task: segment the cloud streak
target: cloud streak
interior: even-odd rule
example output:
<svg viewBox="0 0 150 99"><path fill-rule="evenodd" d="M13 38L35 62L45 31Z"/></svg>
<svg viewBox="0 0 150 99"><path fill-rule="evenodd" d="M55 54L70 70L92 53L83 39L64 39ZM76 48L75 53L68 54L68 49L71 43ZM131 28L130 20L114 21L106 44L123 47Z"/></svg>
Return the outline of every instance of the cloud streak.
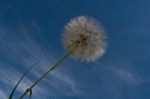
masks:
<svg viewBox="0 0 150 99"><path fill-rule="evenodd" d="M115 66L111 66L106 68L105 68L108 72L108 70L112 72L110 73L113 73L115 76L116 74L117 79L118 77L120 81L121 80L125 83L133 85L138 85L143 83L144 81L141 76L134 71L130 69L128 69L121 67L123 68Z"/></svg>
<svg viewBox="0 0 150 99"><path fill-rule="evenodd" d="M140 76L141 75L136 74L134 71L123 69L121 69L113 67L112 70L112 71L118 75L118 77L127 83L132 84L136 84L134 85L140 84L144 81L143 80Z"/></svg>
<svg viewBox="0 0 150 99"><path fill-rule="evenodd" d="M18 90L20 93L24 92L27 87L33 83L32 79L33 80L34 80L38 78L41 74L43 74L47 67L53 64L57 59L55 60L49 52L53 53L52 52L54 51L48 51L45 49L43 49L42 45L38 43L35 38L31 34L30 36L31 31L41 32L41 30L39 26L34 22L34 24L32 24L32 26L34 30L31 30L27 27L23 25L20 25L20 29L19 27L18 30L12 30L12 32L16 32L19 31L18 35L14 36L11 38L7 40L7 38L11 32L3 29L5 28L1 26L0 29L2 32L0 38L0 42L1 40L0 46L4 48L0 50L0 53L3 53L4 58L3 60L5 61L1 61L0 76L0 77L4 79L0 79L0 84L4 83L3 84L8 86L7 89L8 90L12 90L12 87L14 87L20 77L25 70L26 69L32 64L37 61L40 60L40 62L36 68L28 75L29 76L25 78L18 88ZM69 91L61 89L70 89L72 92L72 94L76 94L77 90L76 85L73 79L65 73L61 72L61 70L59 70L51 73L51 77L47 77L44 82L40 84L42 85L37 85L34 89L34 93L35 93L34 97L37 97L38 95L43 93L46 96L50 96L51 94L49 93L52 93L52 95L63 94L68 95ZM0 92L0 97L3 97L3 99L6 99L6 95L7 97L10 93L10 91L6 93L3 87ZM49 85L49 87L43 85L45 83ZM19 34L21 31L21 35L18 39ZM57 90L56 92L53 90ZM39 99L41 98L39 97L38 97ZM10 76L11 74L11 78Z"/></svg>
<svg viewBox="0 0 150 99"><path fill-rule="evenodd" d="M3 99L7 99L7 97L6 93L2 90L0 90L0 97Z"/></svg>

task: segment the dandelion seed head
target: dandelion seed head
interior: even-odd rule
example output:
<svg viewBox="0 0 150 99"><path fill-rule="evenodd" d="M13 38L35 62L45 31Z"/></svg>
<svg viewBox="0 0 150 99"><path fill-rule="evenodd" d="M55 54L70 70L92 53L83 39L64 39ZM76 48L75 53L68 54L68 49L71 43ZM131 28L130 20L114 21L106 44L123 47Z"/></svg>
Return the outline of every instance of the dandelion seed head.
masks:
<svg viewBox="0 0 150 99"><path fill-rule="evenodd" d="M74 46L80 45L79 48L78 48L73 52L72 57L76 59L78 58L79 59L82 61L94 61L100 57L105 53L106 47L106 34L102 26L94 19L89 17L84 16L80 16L76 18L73 18L69 23L65 25L65 27L63 35L63 43L65 48L69 50L71 50L71 47L76 47Z"/></svg>

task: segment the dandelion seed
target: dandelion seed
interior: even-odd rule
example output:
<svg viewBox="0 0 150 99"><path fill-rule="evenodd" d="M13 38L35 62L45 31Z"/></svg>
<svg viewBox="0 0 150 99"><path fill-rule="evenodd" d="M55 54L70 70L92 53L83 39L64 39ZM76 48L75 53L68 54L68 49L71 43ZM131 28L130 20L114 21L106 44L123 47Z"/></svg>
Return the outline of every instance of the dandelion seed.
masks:
<svg viewBox="0 0 150 99"><path fill-rule="evenodd" d="M105 52L106 48L106 36L105 32L103 28L95 19L88 17L83 16L79 16L79 17L72 19L65 27L63 35L63 43L66 49L70 50L71 47L75 46L80 44L81 45L77 50L73 52L72 57L76 59L77 58L78 58L83 61L94 61L98 58L102 56Z"/></svg>

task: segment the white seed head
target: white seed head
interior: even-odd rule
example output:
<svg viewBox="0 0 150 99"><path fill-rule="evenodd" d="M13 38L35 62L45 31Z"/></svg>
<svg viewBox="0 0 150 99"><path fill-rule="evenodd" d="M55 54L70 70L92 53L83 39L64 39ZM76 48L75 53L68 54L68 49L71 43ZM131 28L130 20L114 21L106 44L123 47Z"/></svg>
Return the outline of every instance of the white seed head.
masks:
<svg viewBox="0 0 150 99"><path fill-rule="evenodd" d="M71 50L71 48L76 46L79 45L79 49L78 47L72 54L73 58L78 58L83 61L94 61L98 58L102 56L103 56L104 52L105 52L107 43L106 42L106 37L107 39L105 32L103 28L97 21L92 18L84 16L79 16L79 17L72 19L65 27L63 35L63 43L66 49Z"/></svg>

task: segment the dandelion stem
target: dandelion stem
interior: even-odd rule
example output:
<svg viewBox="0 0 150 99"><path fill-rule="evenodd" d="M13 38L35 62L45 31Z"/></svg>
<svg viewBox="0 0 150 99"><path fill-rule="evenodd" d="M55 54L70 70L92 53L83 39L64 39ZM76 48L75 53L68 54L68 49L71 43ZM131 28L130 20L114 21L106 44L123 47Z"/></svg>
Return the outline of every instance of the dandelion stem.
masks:
<svg viewBox="0 0 150 99"><path fill-rule="evenodd" d="M18 98L21 99L29 92L32 92L33 86L34 88L36 84L37 85L42 79L48 75L48 73L60 66L64 61L66 59L79 48L82 44L83 43L80 43L74 46L72 45L67 53L56 63L51 67L38 79L36 80L38 81L34 82L28 89L27 87L26 91ZM30 99L32 94L33 93L30 93Z"/></svg>
<svg viewBox="0 0 150 99"><path fill-rule="evenodd" d="M39 62L37 62L33 64L22 76L18 82L13 89L9 97L9 99L12 99L13 96L16 90L16 89L25 76L30 72L32 68L34 68L37 64Z"/></svg>
<svg viewBox="0 0 150 99"><path fill-rule="evenodd" d="M44 77L48 75L49 71L50 72L61 65L68 56L72 54L72 51L70 51L66 53L63 58L59 60L59 61L47 70L48 71L44 73L35 83L31 86L21 95L19 99L22 99L29 91L30 89L31 91L33 87L41 81Z"/></svg>

